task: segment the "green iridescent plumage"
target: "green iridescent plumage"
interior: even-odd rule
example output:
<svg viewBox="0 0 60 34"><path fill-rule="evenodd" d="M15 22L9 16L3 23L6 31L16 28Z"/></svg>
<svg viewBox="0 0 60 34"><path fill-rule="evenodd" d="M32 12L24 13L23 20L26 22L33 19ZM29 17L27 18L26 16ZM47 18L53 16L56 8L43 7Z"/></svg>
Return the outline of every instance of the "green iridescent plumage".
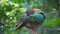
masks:
<svg viewBox="0 0 60 34"><path fill-rule="evenodd" d="M32 30L36 31L36 29L34 28L36 28L42 24L45 20L45 16L43 12L42 13L40 9L30 9L28 10L27 11L27 12L22 14L21 17L20 21L17 25L17 29L22 27L25 26L28 28L32 29Z"/></svg>
<svg viewBox="0 0 60 34"><path fill-rule="evenodd" d="M34 24L42 24L44 21L44 16L43 15L39 13L34 13L36 14L32 14L28 16L27 15L27 19L26 17L27 21L29 21Z"/></svg>

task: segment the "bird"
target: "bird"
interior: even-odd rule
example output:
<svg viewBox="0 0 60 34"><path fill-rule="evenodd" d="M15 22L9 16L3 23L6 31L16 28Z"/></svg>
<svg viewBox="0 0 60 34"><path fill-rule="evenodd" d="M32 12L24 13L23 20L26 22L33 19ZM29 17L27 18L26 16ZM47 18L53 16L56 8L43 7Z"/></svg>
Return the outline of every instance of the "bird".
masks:
<svg viewBox="0 0 60 34"><path fill-rule="evenodd" d="M38 27L41 25L42 25L42 24L46 19L46 18L43 12L39 9L28 9L26 12L21 15L20 20L16 27L17 27L17 29L21 28L21 27L25 26L30 29L36 32L38 31L37 28Z"/></svg>

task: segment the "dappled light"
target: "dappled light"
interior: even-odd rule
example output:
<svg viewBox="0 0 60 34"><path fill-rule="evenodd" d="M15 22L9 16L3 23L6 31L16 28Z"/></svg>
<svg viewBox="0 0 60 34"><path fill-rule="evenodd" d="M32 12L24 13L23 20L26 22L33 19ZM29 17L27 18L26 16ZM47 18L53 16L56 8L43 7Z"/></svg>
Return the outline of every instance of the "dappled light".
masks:
<svg viewBox="0 0 60 34"><path fill-rule="evenodd" d="M32 29L34 30L34 27L33 26L37 26L37 28L39 32L38 33L40 33L40 34L60 34L60 11L59 11L60 9L58 8L58 5L60 1L59 0L0 0L0 34L31 34L31 33L36 33L37 31L35 30L35 32L34 31L33 32L32 31L30 31L30 28L33 27ZM28 21L26 24L24 23L22 25L24 25L24 26L22 26L20 29L17 29L17 27L16 26L17 24L19 25L18 23L21 22L22 20L25 20L21 18L25 18L26 19L25 22ZM39 14L39 12L38 11L41 11L42 14ZM26 14L25 13L27 13L28 16L26 17ZM31 13L26 11L31 11ZM20 16L23 14L23 17ZM32 22L32 23L28 23L28 22ZM43 15L43 14L45 14ZM39 15L41 15L39 16ZM37 22L35 23L35 22ZM34 11L35 11L35 12ZM40 17L40 18L39 18ZM22 20L21 20L22 19ZM34 23L33 22L34 22ZM43 22L43 23L42 22ZM26 27L27 26L27 27ZM27 28L28 27L28 28Z"/></svg>

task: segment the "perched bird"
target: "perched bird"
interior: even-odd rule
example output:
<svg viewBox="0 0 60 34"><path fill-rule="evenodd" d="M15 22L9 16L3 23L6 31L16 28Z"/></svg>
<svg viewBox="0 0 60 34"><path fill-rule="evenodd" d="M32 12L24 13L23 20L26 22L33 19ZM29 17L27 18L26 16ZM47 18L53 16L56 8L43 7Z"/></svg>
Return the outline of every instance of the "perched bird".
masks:
<svg viewBox="0 0 60 34"><path fill-rule="evenodd" d="M38 31L37 28L39 26L44 22L46 18L43 12L39 9L30 9L25 12L27 13L22 14L20 20L20 21L17 25L17 29L22 27L25 26L30 29L31 29L36 32Z"/></svg>

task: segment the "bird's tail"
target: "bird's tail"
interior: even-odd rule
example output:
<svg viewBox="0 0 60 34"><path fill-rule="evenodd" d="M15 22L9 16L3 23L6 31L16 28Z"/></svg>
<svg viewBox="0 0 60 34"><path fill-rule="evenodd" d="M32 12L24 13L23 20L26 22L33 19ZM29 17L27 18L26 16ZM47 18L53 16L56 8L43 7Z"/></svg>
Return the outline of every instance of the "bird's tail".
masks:
<svg viewBox="0 0 60 34"><path fill-rule="evenodd" d="M16 25L16 29L19 29L23 27L24 26L26 25L22 22L21 22Z"/></svg>

